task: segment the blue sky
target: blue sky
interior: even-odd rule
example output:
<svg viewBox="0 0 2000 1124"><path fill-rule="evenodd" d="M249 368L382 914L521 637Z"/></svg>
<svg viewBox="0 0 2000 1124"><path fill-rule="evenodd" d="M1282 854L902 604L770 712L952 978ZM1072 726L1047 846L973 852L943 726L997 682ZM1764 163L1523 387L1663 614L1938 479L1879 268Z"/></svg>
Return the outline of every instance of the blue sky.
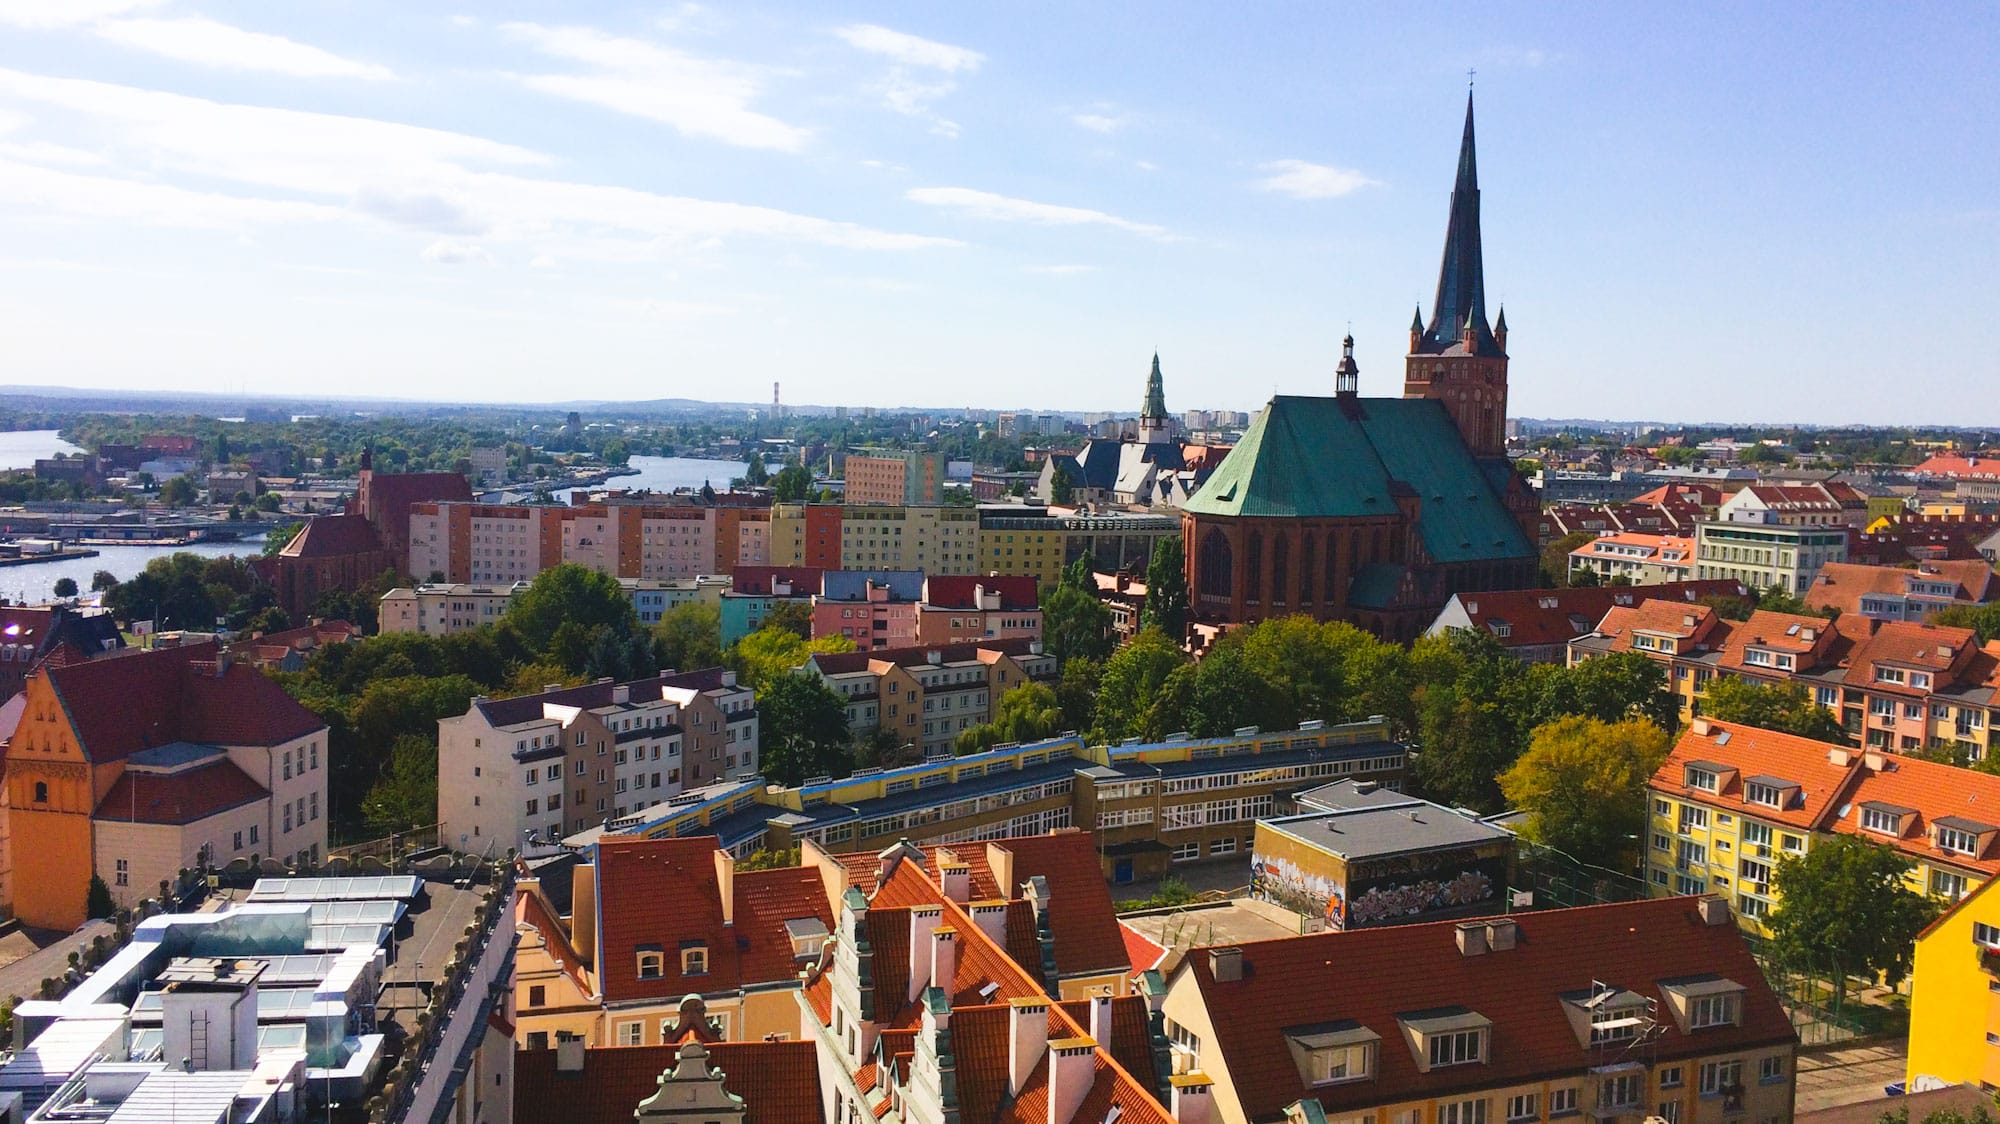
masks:
<svg viewBox="0 0 2000 1124"><path fill-rule="evenodd" d="M1998 424L2000 150L1993 137L2000 10L1988 5L1658 6L970 5L227 3L214 0L0 0L0 383L297 391L501 401L674 397L766 401L775 378L788 402L1134 411L1152 350L1161 351L1170 408L1255 408L1272 393L1330 393L1342 333L1355 332L1364 394L1397 393L1411 307L1432 297L1469 68L1476 68L1488 301L1508 305L1514 414L1629 418Z"/></svg>

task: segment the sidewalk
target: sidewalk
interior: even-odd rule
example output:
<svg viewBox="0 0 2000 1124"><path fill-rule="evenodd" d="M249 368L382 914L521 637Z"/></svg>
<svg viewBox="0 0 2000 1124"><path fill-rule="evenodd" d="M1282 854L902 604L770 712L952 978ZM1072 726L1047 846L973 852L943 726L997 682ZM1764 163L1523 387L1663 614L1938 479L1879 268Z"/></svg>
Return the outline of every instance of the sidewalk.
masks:
<svg viewBox="0 0 2000 1124"><path fill-rule="evenodd" d="M1797 1114L1885 1098L1884 1086L1905 1079L1907 1042L1899 1040L1799 1052L1797 1063Z"/></svg>

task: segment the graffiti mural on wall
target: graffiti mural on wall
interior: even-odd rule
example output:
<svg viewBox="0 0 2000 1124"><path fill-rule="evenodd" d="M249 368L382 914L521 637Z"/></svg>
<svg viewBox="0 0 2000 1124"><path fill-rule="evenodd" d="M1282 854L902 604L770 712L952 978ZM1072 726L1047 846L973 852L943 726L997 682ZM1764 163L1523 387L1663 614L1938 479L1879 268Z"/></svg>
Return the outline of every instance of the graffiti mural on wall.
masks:
<svg viewBox="0 0 2000 1124"><path fill-rule="evenodd" d="M1436 912L1468 911L1496 897L1507 876L1505 856L1481 857L1474 851L1431 857L1433 861L1421 865L1404 860L1356 866L1368 877L1350 880L1346 886L1326 875L1306 871L1284 856L1253 855L1252 895L1305 915L1322 919L1331 927L1345 929L1393 923Z"/></svg>
<svg viewBox="0 0 2000 1124"><path fill-rule="evenodd" d="M1252 854L1251 897L1279 905L1296 913L1320 919L1335 928L1344 928L1345 902L1341 887L1337 881L1326 876L1305 871L1287 857Z"/></svg>

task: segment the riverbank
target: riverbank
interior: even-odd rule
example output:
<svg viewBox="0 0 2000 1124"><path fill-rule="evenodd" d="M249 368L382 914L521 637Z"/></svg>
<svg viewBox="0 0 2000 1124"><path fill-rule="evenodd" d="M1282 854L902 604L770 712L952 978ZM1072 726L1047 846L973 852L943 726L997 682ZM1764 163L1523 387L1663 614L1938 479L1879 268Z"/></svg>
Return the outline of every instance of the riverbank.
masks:
<svg viewBox="0 0 2000 1124"><path fill-rule="evenodd" d="M100 552L94 549L80 548L47 553L22 555L10 557L0 557L0 567L7 567L93 558L98 557Z"/></svg>

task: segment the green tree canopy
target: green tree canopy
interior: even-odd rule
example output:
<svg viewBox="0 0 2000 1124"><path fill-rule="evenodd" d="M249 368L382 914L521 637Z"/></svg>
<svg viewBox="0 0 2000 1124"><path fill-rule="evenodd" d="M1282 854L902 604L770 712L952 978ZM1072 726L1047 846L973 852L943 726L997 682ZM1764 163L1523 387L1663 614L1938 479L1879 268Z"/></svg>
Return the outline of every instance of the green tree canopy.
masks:
<svg viewBox="0 0 2000 1124"><path fill-rule="evenodd" d="M570 624L587 632L602 625L623 636L636 630L636 618L632 605L615 578L574 563L564 563L539 573L526 590L513 599L503 619L514 627L531 649L546 649L560 628Z"/></svg>
<svg viewBox="0 0 2000 1124"><path fill-rule="evenodd" d="M1048 651L1064 661L1075 658L1104 659L1113 647L1111 611L1094 594L1065 581L1042 598L1043 636Z"/></svg>
<svg viewBox="0 0 2000 1124"><path fill-rule="evenodd" d="M1578 580L1572 580L1569 563L1569 557L1571 552L1595 540L1598 535L1589 531L1577 531L1557 538L1543 548L1541 569L1545 583L1561 589L1575 585L1596 585L1595 576L1587 571L1581 573ZM1589 575L1589 580L1582 580L1584 575Z"/></svg>
<svg viewBox="0 0 2000 1124"><path fill-rule="evenodd" d="M738 674L739 681L761 695L766 686L780 677L789 676L803 666L812 654L854 651L853 641L841 636L830 636L808 641L787 628L767 626L743 638L726 653L725 660Z"/></svg>
<svg viewBox="0 0 2000 1124"><path fill-rule="evenodd" d="M800 464L789 464L782 468L770 481L773 499L780 502L804 502L810 498L813 484L813 475L811 470Z"/></svg>
<svg viewBox="0 0 2000 1124"><path fill-rule="evenodd" d="M1644 717L1628 717L1613 723L1580 715L1558 719L1536 729L1524 754L1500 778L1501 789L1510 805L1527 813L1524 836L1582 861L1614 869L1629 869L1646 822L1648 782L1671 749L1666 731Z"/></svg>
<svg viewBox="0 0 2000 1124"><path fill-rule="evenodd" d="M1095 699L1095 714L1090 736L1094 744L1113 744L1130 736L1157 738L1177 728L1180 716L1156 712L1155 703L1170 673L1189 662L1183 650L1157 629L1146 629L1106 660Z"/></svg>
<svg viewBox="0 0 2000 1124"><path fill-rule="evenodd" d="M1931 614L1929 623L1951 627L1968 628L1975 630L1977 640L1982 646L2000 636L2000 604L1952 606Z"/></svg>
<svg viewBox="0 0 2000 1124"><path fill-rule="evenodd" d="M1186 641L1189 592L1186 582L1184 553L1181 536L1173 535L1163 538L1155 544L1146 575L1146 593L1140 621L1141 627L1156 627L1171 639Z"/></svg>
<svg viewBox="0 0 2000 1124"><path fill-rule="evenodd" d="M363 801L363 813L370 831L379 837L438 822L438 753L434 738L411 734L397 736L390 750L388 770L369 790Z"/></svg>
<svg viewBox="0 0 2000 1124"><path fill-rule="evenodd" d="M764 486L770 478L764 459L761 445L753 444L745 452L746 471L742 479L748 485L754 487Z"/></svg>
<svg viewBox="0 0 2000 1124"><path fill-rule="evenodd" d="M812 634L812 609L810 603L804 600L781 600L774 603L763 619L762 627L776 627L791 631L803 639L810 639Z"/></svg>
<svg viewBox="0 0 2000 1124"><path fill-rule="evenodd" d="M652 630L659 666L680 671L691 671L720 665L723 660L720 632L719 607L711 602L693 601L676 606L664 612Z"/></svg>
<svg viewBox="0 0 2000 1124"><path fill-rule="evenodd" d="M1830 710L1817 705L1806 685L1797 682L1761 683L1735 676L1719 676L1710 682L1702 699L1702 713L1717 720L1744 724L1837 744L1847 744L1848 738L1839 718Z"/></svg>
<svg viewBox="0 0 2000 1124"><path fill-rule="evenodd" d="M966 730L959 735L955 748L961 754L976 752L998 744L1029 742L1049 737L1060 729L1063 715L1054 689L1044 684L1029 682L1018 685L1001 696L992 721Z"/></svg>
<svg viewBox="0 0 2000 1124"><path fill-rule="evenodd" d="M1049 502L1061 506L1070 506L1074 500L1074 482L1065 464L1059 461L1052 471Z"/></svg>
<svg viewBox="0 0 2000 1124"><path fill-rule="evenodd" d="M1900 981L1910 969L1916 938L1938 910L1936 904L1908 888L1906 880L1910 863L1890 847L1855 835L1836 834L1815 838L1805 855L1781 859L1773 876L1778 903L1769 920L1778 953L1790 966L1828 971L1835 981L1880 975L1892 983Z"/></svg>
<svg viewBox="0 0 2000 1124"><path fill-rule="evenodd" d="M51 590L56 598L72 598L78 596L79 590L78 585L74 578L68 577L57 578Z"/></svg>
<svg viewBox="0 0 2000 1124"><path fill-rule="evenodd" d="M847 776L853 769L844 701L817 679L797 674L781 674L765 681L757 690L761 771L770 782L793 787L811 775Z"/></svg>

